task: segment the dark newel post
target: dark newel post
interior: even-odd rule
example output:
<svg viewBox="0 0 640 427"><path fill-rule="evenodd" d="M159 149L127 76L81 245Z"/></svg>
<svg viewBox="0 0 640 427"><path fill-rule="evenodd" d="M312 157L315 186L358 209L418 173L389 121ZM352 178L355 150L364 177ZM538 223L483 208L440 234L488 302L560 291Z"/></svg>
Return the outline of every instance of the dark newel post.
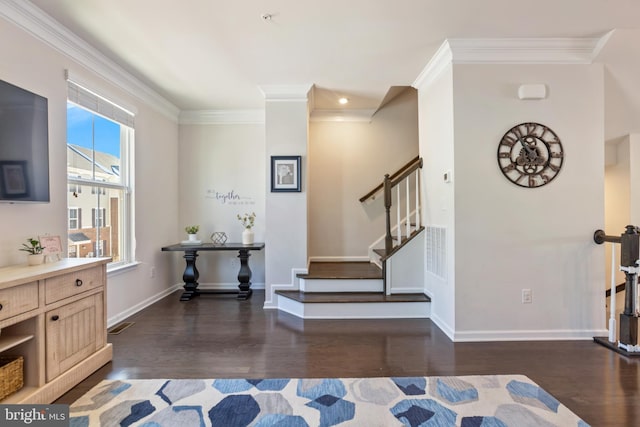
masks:
<svg viewBox="0 0 640 427"><path fill-rule="evenodd" d="M633 299L634 292L633 288L636 286L638 274L634 271L640 256L640 237L636 226L628 225L624 234L621 235L621 264L622 268L625 272L625 304L623 313L620 314L620 342L629 345L638 345L638 318L634 316ZM616 295L612 293L612 299Z"/></svg>
<svg viewBox="0 0 640 427"><path fill-rule="evenodd" d="M240 261L241 266L238 274L239 288L239 293L236 299L246 300L251 296L252 292L250 288L251 283L250 281L252 274L248 264L248 260L250 255L249 250L245 249L240 249L238 257Z"/></svg>
<svg viewBox="0 0 640 427"><path fill-rule="evenodd" d="M392 203L392 193L391 182L389 174L386 174L384 178L383 184L384 194L384 201L386 220L385 252L385 255L389 255L391 253L393 244L392 242L391 229L390 210Z"/></svg>
<svg viewBox="0 0 640 427"><path fill-rule="evenodd" d="M187 301L200 294L197 292L199 273L196 267L196 259L198 255L196 250L190 250L185 252L184 258L186 261L186 267L183 275L184 287L184 291L180 298L181 301Z"/></svg>

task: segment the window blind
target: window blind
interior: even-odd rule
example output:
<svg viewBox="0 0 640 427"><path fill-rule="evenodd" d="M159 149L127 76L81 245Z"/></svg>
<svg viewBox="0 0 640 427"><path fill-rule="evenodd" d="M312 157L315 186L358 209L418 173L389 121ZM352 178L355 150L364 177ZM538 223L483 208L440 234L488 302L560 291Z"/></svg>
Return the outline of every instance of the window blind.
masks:
<svg viewBox="0 0 640 427"><path fill-rule="evenodd" d="M124 108L69 79L68 80L68 99L69 101L92 111L104 117L129 127L134 128L134 114Z"/></svg>

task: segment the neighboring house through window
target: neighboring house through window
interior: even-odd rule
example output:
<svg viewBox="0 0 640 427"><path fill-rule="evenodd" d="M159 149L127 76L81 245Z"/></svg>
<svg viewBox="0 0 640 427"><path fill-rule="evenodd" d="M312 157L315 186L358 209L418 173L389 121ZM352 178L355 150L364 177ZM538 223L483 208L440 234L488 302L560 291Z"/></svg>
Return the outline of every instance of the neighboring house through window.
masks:
<svg viewBox="0 0 640 427"><path fill-rule="evenodd" d="M68 83L67 126L67 177L69 189L68 198L68 256L79 257L107 256L113 258L108 269L133 262L132 195L131 165L134 139L133 114L104 97L69 78Z"/></svg>

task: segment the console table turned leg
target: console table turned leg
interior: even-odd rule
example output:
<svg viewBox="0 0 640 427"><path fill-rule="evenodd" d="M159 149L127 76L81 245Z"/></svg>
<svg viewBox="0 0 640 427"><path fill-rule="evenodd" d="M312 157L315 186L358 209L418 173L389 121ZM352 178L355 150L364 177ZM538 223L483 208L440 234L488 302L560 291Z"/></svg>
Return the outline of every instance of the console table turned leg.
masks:
<svg viewBox="0 0 640 427"><path fill-rule="evenodd" d="M196 259L198 256L197 251L185 251L184 259L186 260L186 266L183 275L184 287L184 291L180 298L180 301L188 301L200 294L197 289L198 283L199 273L196 267Z"/></svg>
<svg viewBox="0 0 640 427"><path fill-rule="evenodd" d="M250 255L249 250L244 249L240 249L238 257L240 260L240 269L238 274L239 288L239 293L237 299L243 300L247 300L252 294L252 290L250 289L251 283L250 281L252 273L249 267L248 260Z"/></svg>

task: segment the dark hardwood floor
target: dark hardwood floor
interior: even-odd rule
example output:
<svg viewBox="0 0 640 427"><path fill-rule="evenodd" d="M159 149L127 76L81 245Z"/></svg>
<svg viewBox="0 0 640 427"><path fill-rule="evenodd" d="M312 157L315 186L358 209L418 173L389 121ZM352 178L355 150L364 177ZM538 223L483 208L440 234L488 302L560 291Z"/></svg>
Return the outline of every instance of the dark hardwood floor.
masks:
<svg viewBox="0 0 640 427"><path fill-rule="evenodd" d="M420 319L370 320L302 320L288 314L263 309L264 293L257 290L249 301L237 301L233 295L205 295L188 302L179 302L179 291L127 319L136 323L119 334L107 336L114 347L114 359L61 398L55 403L71 403L103 379L202 378L354 377L507 374L525 374L591 425L619 427L640 425L640 358L627 358L591 341L577 341L453 343L429 320Z"/></svg>

